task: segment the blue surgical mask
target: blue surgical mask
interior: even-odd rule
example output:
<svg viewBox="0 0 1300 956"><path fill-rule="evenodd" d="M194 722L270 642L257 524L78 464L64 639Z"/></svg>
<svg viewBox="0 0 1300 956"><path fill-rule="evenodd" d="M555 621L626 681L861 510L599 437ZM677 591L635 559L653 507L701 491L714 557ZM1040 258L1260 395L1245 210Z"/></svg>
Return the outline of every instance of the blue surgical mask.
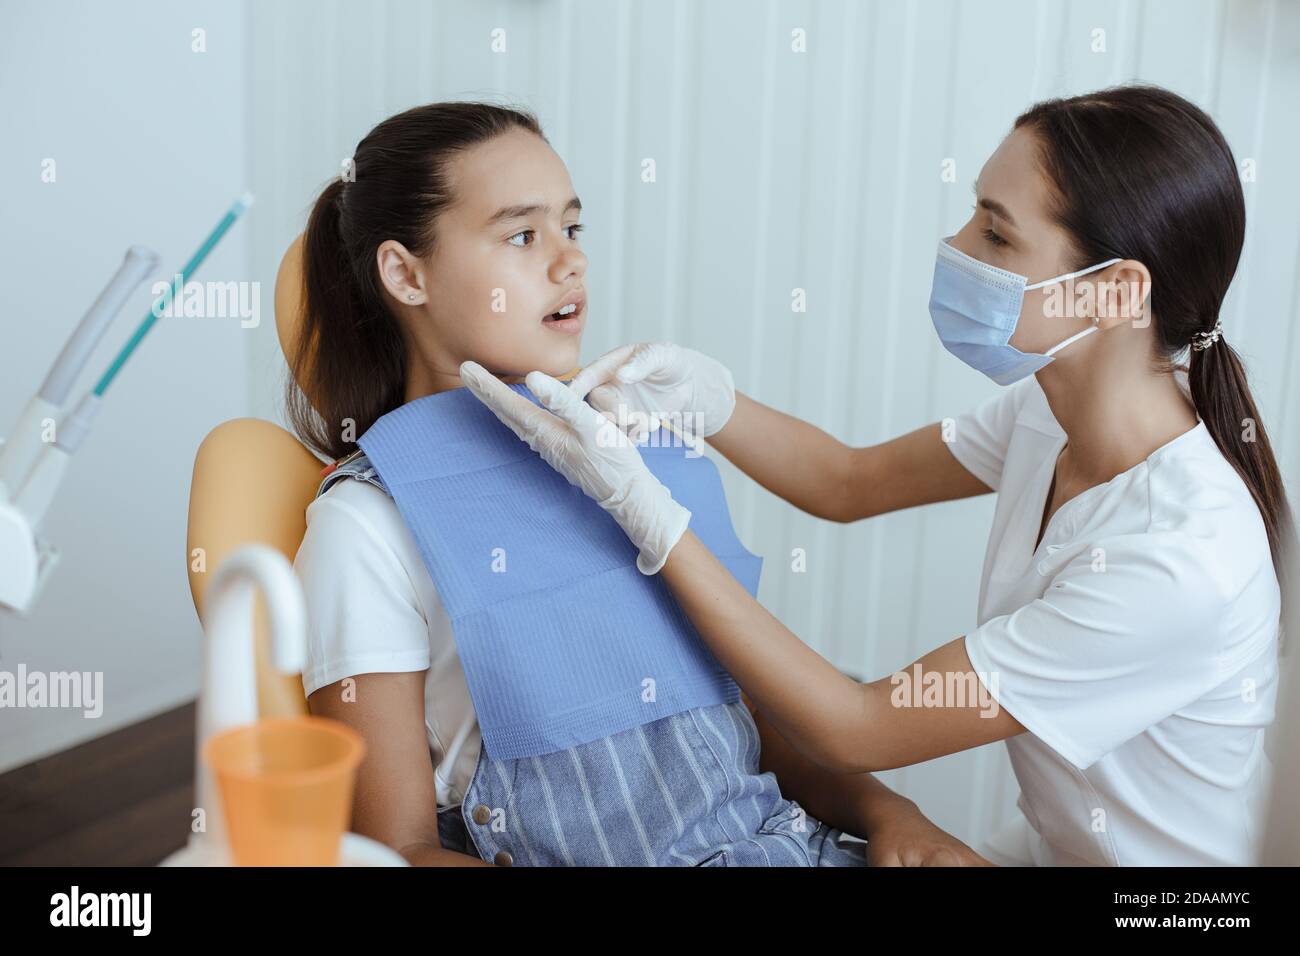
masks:
<svg viewBox="0 0 1300 956"><path fill-rule="evenodd" d="M1094 272L1122 260L1114 258L1088 268L1027 285L1027 277L995 267L965 254L950 245L949 237L939 242L929 307L934 326L942 343L949 352L1001 385L1009 385L1037 371L1051 362L1055 353L1098 328L1095 324L1068 338L1042 354L1022 352L1009 344L1019 319L1025 292Z"/></svg>

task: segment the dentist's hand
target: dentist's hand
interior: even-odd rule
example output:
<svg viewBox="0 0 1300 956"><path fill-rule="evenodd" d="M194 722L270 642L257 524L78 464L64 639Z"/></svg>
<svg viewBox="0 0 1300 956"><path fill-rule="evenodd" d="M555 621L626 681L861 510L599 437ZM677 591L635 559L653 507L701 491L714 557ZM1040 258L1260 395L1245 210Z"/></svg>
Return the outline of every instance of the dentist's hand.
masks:
<svg viewBox="0 0 1300 956"><path fill-rule="evenodd" d="M890 810L884 819L868 831L868 865L898 867L961 866L995 866L967 845L932 823L911 801L902 800L897 802L899 808Z"/></svg>
<svg viewBox="0 0 1300 956"><path fill-rule="evenodd" d="M524 382L545 407L539 407L515 392L479 364L466 361L459 370L466 387L551 466L610 513L640 552L636 567L646 575L657 573L687 528L691 514L647 468L633 441L565 384L539 371L529 372Z"/></svg>
<svg viewBox="0 0 1300 956"><path fill-rule="evenodd" d="M569 388L635 439L648 430L654 432L663 420L688 433L682 437L705 438L721 430L733 413L736 403L734 382L731 372L719 362L697 351L666 342L625 345L610 351L580 372L569 384ZM620 422L617 410L621 404L628 413ZM687 414L691 418L674 418Z"/></svg>

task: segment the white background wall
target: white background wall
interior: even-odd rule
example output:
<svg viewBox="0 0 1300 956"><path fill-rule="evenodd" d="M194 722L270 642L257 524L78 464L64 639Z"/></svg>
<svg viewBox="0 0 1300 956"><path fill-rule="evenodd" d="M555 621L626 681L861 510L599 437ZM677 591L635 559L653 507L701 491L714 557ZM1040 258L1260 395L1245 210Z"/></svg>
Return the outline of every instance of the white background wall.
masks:
<svg viewBox="0 0 1300 956"><path fill-rule="evenodd" d="M400 109L437 99L493 97L535 109L584 199L591 307L584 362L627 340L669 338L711 353L731 366L742 391L856 444L875 443L971 406L996 388L942 352L925 311L936 240L965 221L973 178L1019 112L1043 96L1076 93L1135 78L1162 83L1202 105L1219 121L1239 159L1254 159L1258 178L1246 186L1249 229L1245 255L1223 316L1227 337L1246 357L1266 423L1297 495L1300 338L1294 331L1300 294L1300 184L1293 172L1300 139L1300 6L1278 0L1138 0L1134 2L945 2L524 0L356 3L281 2L154 16L151 4L135 23L98 22L87 63L60 58L60 71L42 72L68 27L57 6L23 17L46 43L7 41L23 61L4 60L6 109L19 102L26 124L0 160L28 176L54 134L126 168L110 189L105 171L52 218L46 195L12 171L24 216L3 230L6 267L48 280L5 289L24 297L4 313L17 353L0 353L2 408L14 409L128 241L155 241L169 264L201 233L248 167L258 206L223 255L247 254L247 276L262 283L267 318L256 331L221 326L194 352L195 330L164 329L122 384L114 413L82 460L62 538L87 563L65 568L34 625L17 632L0 620L0 655L83 661L97 648L119 648L126 681L143 660L159 660L156 680L131 699L144 711L194 687L194 629L181 560L189 461L207 426L242 412L275 419L282 368L268 305L278 260L319 190L373 125ZM971 627L992 499L946 504L841 528L793 511L721 461L742 539L767 558L760 599L814 647L860 676L879 677ZM884 775L948 829L972 841L1011 812L1016 792L1001 745ZM85 133L78 124L104 115L99 96L121 105L148 81L140 110L176 152L169 162L147 162L135 136ZM193 22L246 31L198 74L188 59L148 79L168 34ZM44 712L11 732L12 716L0 713L0 746L17 753L55 716ZM80 290L46 322L32 322L50 286ZM144 522L120 566L105 568L110 543ZM101 255L95 268L67 269L70 239ZM109 445L152 448L147 462L114 460ZM156 395L184 396L154 425ZM792 574L788 555L806 548L808 573ZM116 479L110 512L93 477ZM808 312L790 312L793 288L807 290ZM191 131L187 139L162 126L177 112ZM792 29L807 30L807 53L791 52ZM641 161L655 159L658 182L641 182ZM492 29L506 30L506 53L491 52ZM114 522L89 545L86 522ZM943 160L956 161L957 182L940 181ZM1105 52L1093 52L1096 28L1105 30ZM41 249L30 237L44 227L51 240Z"/></svg>
<svg viewBox="0 0 1300 956"><path fill-rule="evenodd" d="M116 271L128 246L142 243L161 254L159 272L142 284L101 342L73 393L74 401L90 390L151 308L150 286L181 268L247 184L246 17L243 6L219 2L173 3L12 2L0 2L0 397L0 435L7 434L87 308ZM0 609L0 671L103 671L104 715L92 720L70 709L0 709L0 771L189 701L197 694L200 630L187 587L185 530L191 470L197 445L216 422L248 413L249 340L238 319L161 319L108 390L97 426L75 459L44 532L63 556L29 620ZM237 224L211 255L197 277L230 282L247 276L250 232ZM208 53L191 53L191 30L198 25L208 30ZM54 158L56 181L41 182L42 162Z"/></svg>

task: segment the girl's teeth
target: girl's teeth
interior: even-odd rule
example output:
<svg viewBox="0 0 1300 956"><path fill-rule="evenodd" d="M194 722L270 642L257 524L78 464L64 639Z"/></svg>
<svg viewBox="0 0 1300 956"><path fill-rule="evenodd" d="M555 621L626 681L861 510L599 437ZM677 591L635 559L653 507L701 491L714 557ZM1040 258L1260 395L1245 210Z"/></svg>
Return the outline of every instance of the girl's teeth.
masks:
<svg viewBox="0 0 1300 956"><path fill-rule="evenodd" d="M572 314L576 309L576 304L570 304L559 310L557 314L561 316Z"/></svg>

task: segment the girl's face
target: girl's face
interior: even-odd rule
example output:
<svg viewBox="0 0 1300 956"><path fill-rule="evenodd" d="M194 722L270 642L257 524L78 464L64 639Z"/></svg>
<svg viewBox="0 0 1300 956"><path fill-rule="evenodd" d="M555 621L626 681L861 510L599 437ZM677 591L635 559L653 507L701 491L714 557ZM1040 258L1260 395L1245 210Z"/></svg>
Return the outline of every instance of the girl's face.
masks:
<svg viewBox="0 0 1300 956"><path fill-rule="evenodd" d="M585 283L587 259L578 241L580 206L564 162L542 138L518 128L471 148L448 162L446 173L454 201L437 219L432 254L423 260L412 258L400 244L390 241L379 246L380 277L398 304L412 350L412 386L422 394L461 386L459 365L472 359L498 375L521 376L534 369L558 376L577 368L587 303ZM562 308L570 314L557 321L551 317Z"/></svg>
<svg viewBox="0 0 1300 956"><path fill-rule="evenodd" d="M1050 218L1051 190L1040 167L1034 135L1022 128L1013 131L986 162L975 185L976 201L972 216L951 241L951 246L980 261L1027 277L1027 285L1074 271L1071 245L1065 231ZM1021 314L1010 344L1021 351L1041 353L1092 324L1090 320L1071 309L1064 315L1046 315L1047 294L1069 294L1069 287L1056 284L1025 292ZM1076 287L1109 275L1109 269L1074 279Z"/></svg>

